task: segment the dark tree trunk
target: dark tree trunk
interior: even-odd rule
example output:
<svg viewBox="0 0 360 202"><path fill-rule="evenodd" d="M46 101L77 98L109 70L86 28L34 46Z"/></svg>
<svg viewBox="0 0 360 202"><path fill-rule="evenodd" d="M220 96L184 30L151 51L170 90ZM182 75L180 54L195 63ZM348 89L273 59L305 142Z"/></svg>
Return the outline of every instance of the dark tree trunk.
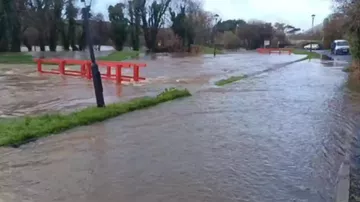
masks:
<svg viewBox="0 0 360 202"><path fill-rule="evenodd" d="M71 47L73 51L77 51L78 49L77 45L76 47L76 42L75 25L75 20L73 19L69 19L68 32L68 37L70 44Z"/></svg>
<svg viewBox="0 0 360 202"><path fill-rule="evenodd" d="M61 23L60 31L62 44L64 52L65 51L69 51L70 49L70 44L68 35L66 33L66 27L65 23Z"/></svg>
<svg viewBox="0 0 360 202"><path fill-rule="evenodd" d="M70 46L69 39L63 30L61 34L63 49L64 51L68 51L70 50Z"/></svg>
<svg viewBox="0 0 360 202"><path fill-rule="evenodd" d="M79 50L82 51L86 49L86 32L84 31L82 31L82 33L80 37L79 38L79 45L78 43L79 47Z"/></svg>
<svg viewBox="0 0 360 202"><path fill-rule="evenodd" d="M32 51L32 47L30 43L29 42L27 37L23 37L23 43L27 48L30 53Z"/></svg>
<svg viewBox="0 0 360 202"><path fill-rule="evenodd" d="M16 8L14 0L7 0L3 1L3 6L5 13L5 17L8 26L6 27L9 33L10 45L11 46L10 51L15 52L20 52L21 48L21 36L20 38L21 32L21 27Z"/></svg>
<svg viewBox="0 0 360 202"><path fill-rule="evenodd" d="M140 12L138 6L139 5L136 5L135 12L135 25L134 42L133 48L135 51L139 51L140 47L140 37L139 39L140 33L140 20L141 22L140 16Z"/></svg>
<svg viewBox="0 0 360 202"><path fill-rule="evenodd" d="M52 26L54 27L51 27L49 37L49 47L50 51L54 52L56 51L57 43L57 30L56 26Z"/></svg>
<svg viewBox="0 0 360 202"><path fill-rule="evenodd" d="M11 52L21 52L21 44L20 27L20 23L16 22L18 23L14 23L12 30L11 47Z"/></svg>
<svg viewBox="0 0 360 202"><path fill-rule="evenodd" d="M43 33L41 31L39 34L38 42L39 40L40 51L45 51L45 38Z"/></svg>
<svg viewBox="0 0 360 202"><path fill-rule="evenodd" d="M0 52L4 52L8 51L9 45L8 47L7 32L6 25L7 25L6 21L4 19L0 19ZM4 13L0 13L1 16Z"/></svg>

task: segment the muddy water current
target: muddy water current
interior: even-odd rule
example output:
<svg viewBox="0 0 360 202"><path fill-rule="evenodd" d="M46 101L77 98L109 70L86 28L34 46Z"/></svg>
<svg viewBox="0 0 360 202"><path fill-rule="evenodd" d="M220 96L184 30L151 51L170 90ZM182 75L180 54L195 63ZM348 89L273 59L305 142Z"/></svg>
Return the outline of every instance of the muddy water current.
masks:
<svg viewBox="0 0 360 202"><path fill-rule="evenodd" d="M282 55L272 56L266 55L259 57L259 55L252 53L245 54L232 54L214 57L209 56L199 57L168 57L160 56L156 58L145 57L137 62L147 63L147 67L141 70L141 75L148 79L142 83L135 84L117 85L110 81L103 81L104 89L104 96L107 103L126 100L136 97L147 95L153 95L160 92L166 87L179 86L186 87L193 91L199 90L202 86L209 84L215 80L220 79L230 74L240 74L265 70L271 66L295 60L302 56L294 56ZM94 105L95 101L92 81L67 76L63 77L58 75L40 74L36 72L36 65L0 65L0 117L18 116L60 111L63 112ZM125 70L125 74L132 74L129 70ZM254 56L259 58L254 60Z"/></svg>
<svg viewBox="0 0 360 202"><path fill-rule="evenodd" d="M357 120L360 110L360 94L348 90L346 85L347 75L341 71L342 67L318 61L310 62L306 61L290 64L285 67L280 64L289 62L289 58L278 57L279 61L266 64L279 67L263 73L254 74L250 77L222 88L211 85L213 77L223 77L227 74L249 73L266 69L265 61L271 61L270 56L256 59L246 55L219 57L218 61L210 58L188 59L190 65L186 65L175 58L158 64L155 60L149 60L149 66L160 73L156 74L147 69L143 71L153 80L144 86L125 86L123 91L130 95L143 89L151 89L160 84L191 85L197 90L192 97L163 104L153 108L134 112L100 123L71 130L61 135L45 138L17 149L7 148L0 149L0 201L28 201L45 202L49 201L84 202L100 201L159 202L201 201L212 202L228 201L271 202L309 202L326 202L334 200L334 188L339 167L345 156L350 151L356 139ZM53 90L54 95L50 93L42 96L48 98L61 95L61 99L73 99L72 93L79 93L79 84L72 87L63 84L62 92ZM57 89L61 86L53 80L30 73L26 77L32 76L47 85ZM182 83L176 80L187 78L188 80L202 78L208 74L209 79L196 83ZM20 88L30 96L36 97L32 91L40 90L27 84ZM162 70L158 66L171 63L184 70L178 72L174 66ZM84 96L92 97L92 90L89 95ZM9 92L11 87L6 87Z"/></svg>

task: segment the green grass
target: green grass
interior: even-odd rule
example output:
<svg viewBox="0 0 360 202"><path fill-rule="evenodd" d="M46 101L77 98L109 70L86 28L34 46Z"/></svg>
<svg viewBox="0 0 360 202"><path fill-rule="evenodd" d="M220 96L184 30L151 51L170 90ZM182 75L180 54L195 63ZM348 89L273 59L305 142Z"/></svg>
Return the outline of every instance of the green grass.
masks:
<svg viewBox="0 0 360 202"><path fill-rule="evenodd" d="M0 53L0 64L34 64L33 57L30 55L23 53Z"/></svg>
<svg viewBox="0 0 360 202"><path fill-rule="evenodd" d="M232 76L226 79L218 80L220 81L215 82L215 85L220 86L224 86L224 85L232 83L238 81L247 77L246 75L243 75L239 76Z"/></svg>
<svg viewBox="0 0 360 202"><path fill-rule="evenodd" d="M131 59L138 57L140 53L139 51L117 51L107 56L97 58L100 60L113 61L120 61L124 60Z"/></svg>
<svg viewBox="0 0 360 202"><path fill-rule="evenodd" d="M201 46L201 52L204 54L212 54L214 53L214 49L213 47ZM216 54L223 54L223 53L220 49L216 49Z"/></svg>
<svg viewBox="0 0 360 202"><path fill-rule="evenodd" d="M292 52L293 54L300 55L306 55L308 56L304 59L317 59L321 57L321 55L315 52L309 52L308 50L302 49L293 49Z"/></svg>
<svg viewBox="0 0 360 202"><path fill-rule="evenodd" d="M350 67L352 66L348 66L344 68L341 70L344 72L353 72L354 70Z"/></svg>
<svg viewBox="0 0 360 202"><path fill-rule="evenodd" d="M107 105L105 108L90 107L79 111L68 114L50 114L38 116L17 118L3 119L0 122L0 146L13 146L15 147L20 145L45 136L56 134L75 127L87 125L97 122L103 121L110 118L118 116L125 113L145 108L182 97L191 96L191 95L187 89L181 90L171 88L173 89L166 90L155 97L146 97L134 99L130 101L112 104Z"/></svg>

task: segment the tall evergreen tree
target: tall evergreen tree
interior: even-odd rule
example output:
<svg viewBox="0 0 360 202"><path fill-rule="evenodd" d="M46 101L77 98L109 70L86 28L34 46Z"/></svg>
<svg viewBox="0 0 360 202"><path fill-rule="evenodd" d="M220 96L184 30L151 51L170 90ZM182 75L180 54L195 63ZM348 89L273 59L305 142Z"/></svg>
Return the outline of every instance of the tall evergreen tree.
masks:
<svg viewBox="0 0 360 202"><path fill-rule="evenodd" d="M128 19L125 17L124 12L124 5L125 4L119 3L114 6L109 6L108 10L109 14L109 18L111 25L111 31L110 36L115 46L116 50L120 51L122 50L128 35Z"/></svg>

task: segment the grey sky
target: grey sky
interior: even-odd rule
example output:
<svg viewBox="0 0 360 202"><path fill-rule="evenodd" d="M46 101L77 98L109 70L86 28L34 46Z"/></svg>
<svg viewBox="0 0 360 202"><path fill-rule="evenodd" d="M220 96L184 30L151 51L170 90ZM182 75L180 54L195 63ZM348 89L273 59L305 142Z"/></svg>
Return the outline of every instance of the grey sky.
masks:
<svg viewBox="0 0 360 202"><path fill-rule="evenodd" d="M203 0L205 10L207 10L219 14L223 20L230 19L242 19L247 20L256 19L274 23L275 22L283 22L306 30L311 27L311 15L316 14L315 25L321 23L326 16L332 12L332 4L331 0ZM107 6L120 2L120 0L95 0L95 3L93 7L96 11L105 11L107 16Z"/></svg>
<svg viewBox="0 0 360 202"><path fill-rule="evenodd" d="M242 18L246 20L255 19L271 22L282 22L287 23L305 30L311 28L311 15L315 13L315 25L321 23L326 16L332 12L332 4L331 0L204 0L204 5L205 9L219 14L224 19Z"/></svg>

